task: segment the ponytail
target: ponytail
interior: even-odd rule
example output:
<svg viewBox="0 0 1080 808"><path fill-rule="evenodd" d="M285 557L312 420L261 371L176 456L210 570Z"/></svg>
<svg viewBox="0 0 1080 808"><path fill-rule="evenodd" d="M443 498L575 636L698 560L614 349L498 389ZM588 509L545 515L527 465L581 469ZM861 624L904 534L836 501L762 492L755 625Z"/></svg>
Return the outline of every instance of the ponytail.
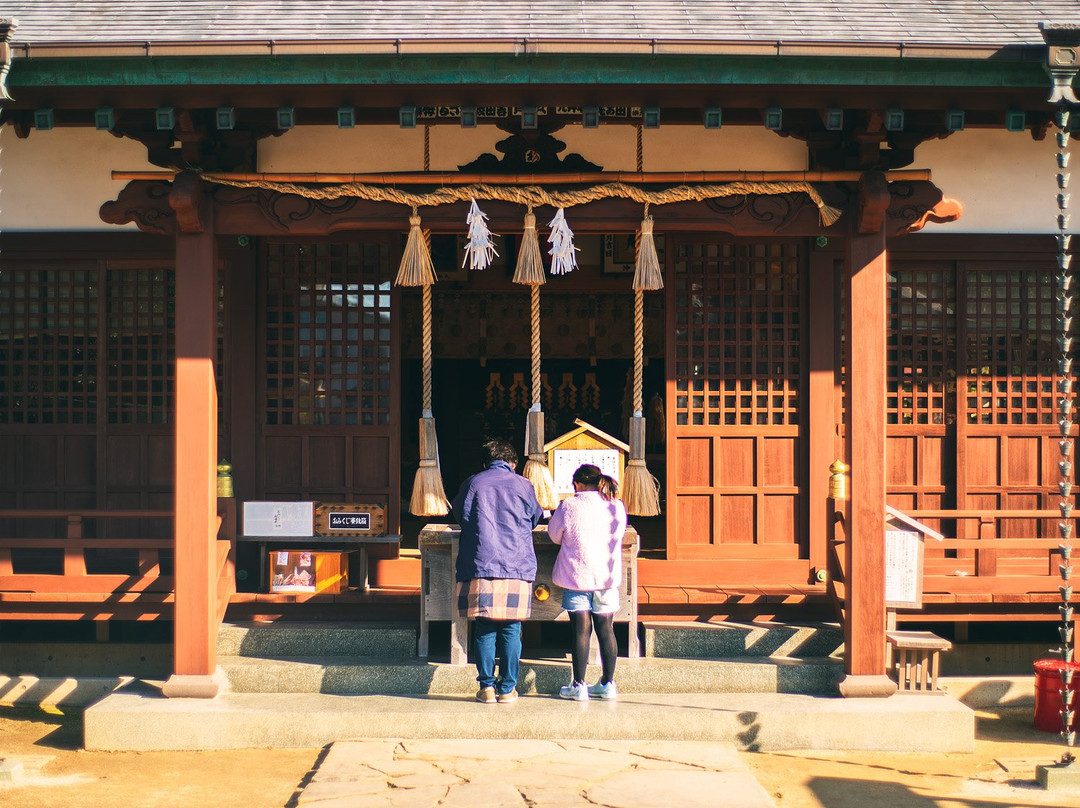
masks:
<svg viewBox="0 0 1080 808"><path fill-rule="evenodd" d="M612 500L617 496L619 487L617 482L613 477L603 474L597 466L590 464L582 464L575 472L573 476L573 482L577 483L585 490L597 490L605 500Z"/></svg>
<svg viewBox="0 0 1080 808"><path fill-rule="evenodd" d="M618 482L611 476L602 474L598 482L598 490L605 500L611 500L615 499L618 493Z"/></svg>

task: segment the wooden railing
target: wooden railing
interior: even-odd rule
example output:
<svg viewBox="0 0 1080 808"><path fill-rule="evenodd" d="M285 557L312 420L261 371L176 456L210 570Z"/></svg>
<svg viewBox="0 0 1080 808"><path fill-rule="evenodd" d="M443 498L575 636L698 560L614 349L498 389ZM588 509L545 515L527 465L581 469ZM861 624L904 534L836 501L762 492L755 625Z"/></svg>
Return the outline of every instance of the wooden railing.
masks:
<svg viewBox="0 0 1080 808"><path fill-rule="evenodd" d="M1062 515L1058 509L1020 510L914 509L904 511L905 515L938 530L934 523L943 524L946 531L960 533L961 538L926 539L924 547L923 586L923 605L921 609L898 610L896 617L901 621L940 620L971 621L1013 620L1022 621L1061 619L1054 605L1060 602L1060 543L1057 527ZM841 603L844 597L843 574L846 534L841 502L837 502L832 527L830 561L831 570L839 579L832 588ZM1003 528L1002 521L1044 522L1045 537L1013 536L1001 537L1002 533L1038 533L1036 525Z"/></svg>
<svg viewBox="0 0 1080 808"><path fill-rule="evenodd" d="M168 523L160 532L172 533L172 511L137 510L49 509L0 509L0 523L13 522L25 531L27 522L64 524L64 536L37 537L0 535L0 619L101 620L117 619L140 620L171 619L175 598L175 579L172 573L175 543L172 538L84 535L109 530L111 525L143 521ZM216 543L217 612L220 621L235 589L234 553L236 530L235 500L228 498L218 499L218 529ZM28 558L20 558L20 551L59 550L42 563L33 564Z"/></svg>

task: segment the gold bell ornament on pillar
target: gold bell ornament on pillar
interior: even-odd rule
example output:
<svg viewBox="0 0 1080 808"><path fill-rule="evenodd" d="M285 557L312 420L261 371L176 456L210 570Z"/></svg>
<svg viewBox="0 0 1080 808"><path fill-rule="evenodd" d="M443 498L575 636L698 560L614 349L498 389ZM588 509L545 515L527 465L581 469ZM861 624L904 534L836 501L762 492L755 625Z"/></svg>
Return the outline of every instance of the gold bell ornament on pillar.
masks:
<svg viewBox="0 0 1080 808"><path fill-rule="evenodd" d="M217 497L230 498L234 496L232 473L232 467L230 463L223 460L217 466Z"/></svg>
<svg viewBox="0 0 1080 808"><path fill-rule="evenodd" d="M833 499L842 500L847 499L848 495L848 480L845 473L849 470L849 466L839 459L830 464L829 497Z"/></svg>

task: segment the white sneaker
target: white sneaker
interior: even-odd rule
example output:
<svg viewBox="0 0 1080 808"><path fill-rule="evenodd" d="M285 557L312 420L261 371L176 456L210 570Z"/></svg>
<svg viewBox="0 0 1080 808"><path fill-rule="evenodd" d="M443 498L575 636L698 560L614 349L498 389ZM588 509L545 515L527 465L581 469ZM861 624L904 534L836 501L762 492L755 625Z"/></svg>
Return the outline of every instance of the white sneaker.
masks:
<svg viewBox="0 0 1080 808"><path fill-rule="evenodd" d="M613 680L605 684L598 683L588 688L589 697L609 700L613 700L617 699L618 693L617 686Z"/></svg>
<svg viewBox="0 0 1080 808"><path fill-rule="evenodd" d="M561 698L580 701L587 701L589 698L589 688L584 682L580 682L561 687L559 694Z"/></svg>

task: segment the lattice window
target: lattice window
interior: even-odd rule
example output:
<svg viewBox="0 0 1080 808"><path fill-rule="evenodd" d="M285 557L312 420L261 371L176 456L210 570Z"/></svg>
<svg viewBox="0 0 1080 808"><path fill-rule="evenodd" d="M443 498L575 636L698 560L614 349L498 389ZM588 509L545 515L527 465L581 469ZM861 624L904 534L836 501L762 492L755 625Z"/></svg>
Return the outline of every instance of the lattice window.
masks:
<svg viewBox="0 0 1080 808"><path fill-rule="evenodd" d="M391 377L391 283L387 277L388 249L384 243L347 243L304 244L268 243L266 282L266 418L269 425L309 424L370 425L390 423Z"/></svg>
<svg viewBox="0 0 1080 808"><path fill-rule="evenodd" d="M96 422L97 353L98 347L98 298L97 271L90 269L6 269L0 273L0 424L91 424Z"/></svg>
<svg viewBox="0 0 1080 808"><path fill-rule="evenodd" d="M887 335L887 389L886 414L888 424L946 424L955 421L955 371L956 363L955 274L951 269L901 269L890 275L888 289L889 319Z"/></svg>
<svg viewBox="0 0 1080 808"><path fill-rule="evenodd" d="M1052 424L1057 414L1054 380L1057 367L1057 326L1054 271L969 269L966 275L965 311L967 335L967 354L966 417L971 424Z"/></svg>
<svg viewBox="0 0 1080 808"><path fill-rule="evenodd" d="M105 354L107 372L105 383L106 403L109 424L164 424L171 423L175 390L175 273L170 269L109 270L106 275L106 325L108 336Z"/></svg>
<svg viewBox="0 0 1080 808"><path fill-rule="evenodd" d="M800 349L801 257L796 243L742 243L732 244L680 243L675 264L675 299L676 423L680 425L779 425L799 423Z"/></svg>

